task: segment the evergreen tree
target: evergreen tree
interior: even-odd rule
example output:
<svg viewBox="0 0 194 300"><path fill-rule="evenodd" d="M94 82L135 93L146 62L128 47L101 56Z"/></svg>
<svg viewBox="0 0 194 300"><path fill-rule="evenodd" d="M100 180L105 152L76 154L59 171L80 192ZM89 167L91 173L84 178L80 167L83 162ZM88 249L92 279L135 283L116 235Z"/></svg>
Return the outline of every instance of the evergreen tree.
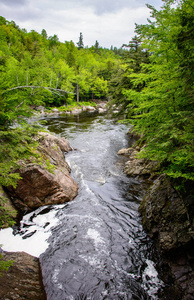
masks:
<svg viewBox="0 0 194 300"><path fill-rule="evenodd" d="M48 37L47 33L45 29L42 29L41 34L43 38L47 39Z"/></svg>
<svg viewBox="0 0 194 300"><path fill-rule="evenodd" d="M96 40L94 47L95 48L95 52L98 53L99 47L99 42Z"/></svg>
<svg viewBox="0 0 194 300"><path fill-rule="evenodd" d="M78 46L79 51L80 49L84 48L83 38L83 34L80 32L79 40L77 44Z"/></svg>

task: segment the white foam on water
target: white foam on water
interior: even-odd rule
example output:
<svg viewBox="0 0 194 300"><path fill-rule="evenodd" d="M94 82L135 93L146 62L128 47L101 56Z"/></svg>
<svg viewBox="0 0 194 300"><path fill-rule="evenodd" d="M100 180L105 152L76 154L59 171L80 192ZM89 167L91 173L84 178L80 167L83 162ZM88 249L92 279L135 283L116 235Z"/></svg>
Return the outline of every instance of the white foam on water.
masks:
<svg viewBox="0 0 194 300"><path fill-rule="evenodd" d="M24 216L20 223L20 230L17 234L13 234L13 228L8 228L0 230L0 241L1 247L4 251L13 252L23 251L31 255L38 257L46 250L49 245L47 241L51 233L51 227L56 226L59 220L55 217L57 210L52 210L45 215L35 215L32 222L30 219L36 212L30 213ZM39 212L45 208L42 207L37 210ZM31 235L28 237L26 236Z"/></svg>
<svg viewBox="0 0 194 300"><path fill-rule="evenodd" d="M94 243L97 248L99 245L100 243L100 245L105 244L104 240L103 239L100 235L98 231L94 229L90 228L89 228L87 232L87 234L90 238L94 240Z"/></svg>
<svg viewBox="0 0 194 300"><path fill-rule="evenodd" d="M98 231L92 228L89 228L87 232L86 237L87 239L88 237L93 241L95 248L95 249L97 251L90 255L83 255L85 254L80 255L80 257L93 267L100 269L102 264L103 264L103 257L107 257L109 254L107 250L106 244L104 240Z"/></svg>
<svg viewBox="0 0 194 300"><path fill-rule="evenodd" d="M106 183L106 179L102 176L100 176L96 179L96 183L97 182L101 184L105 184Z"/></svg>
<svg viewBox="0 0 194 300"><path fill-rule="evenodd" d="M153 299L157 300L159 298L156 296L159 289L160 288L163 286L163 282L159 279L157 270L155 269L154 262L148 259L146 261L147 266L144 271L142 276L143 282L143 286L147 292L149 296ZM149 281L149 285L148 283Z"/></svg>
<svg viewBox="0 0 194 300"><path fill-rule="evenodd" d="M23 251L29 254L34 256L39 257L41 253L42 253L47 249L48 245L47 241L46 241L50 235L47 231L46 235L44 232L39 232L35 234L31 237L23 240L22 236L18 235L14 236L12 228L7 228L0 231L0 242L3 246L1 247L4 251L13 252Z"/></svg>

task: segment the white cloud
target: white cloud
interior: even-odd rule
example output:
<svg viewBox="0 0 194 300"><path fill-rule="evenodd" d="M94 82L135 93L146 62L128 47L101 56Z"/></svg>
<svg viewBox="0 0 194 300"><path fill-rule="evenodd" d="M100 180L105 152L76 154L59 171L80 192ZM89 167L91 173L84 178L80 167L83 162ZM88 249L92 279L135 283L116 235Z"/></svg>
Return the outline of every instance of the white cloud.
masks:
<svg viewBox="0 0 194 300"><path fill-rule="evenodd" d="M57 34L61 42L73 40L76 43L79 37L79 33L82 32L84 39L84 45L93 46L97 39L101 46L109 48L111 45L121 47L123 43L128 43L134 35L135 23L141 24L146 22L148 16L149 18L149 10L145 5L143 0L81 0L11 0L0 0L0 11L2 16L9 20L14 20L21 28L25 28L29 31L33 29L39 32L44 28L49 36ZM158 5L161 4L161 0L150 0L149 3Z"/></svg>

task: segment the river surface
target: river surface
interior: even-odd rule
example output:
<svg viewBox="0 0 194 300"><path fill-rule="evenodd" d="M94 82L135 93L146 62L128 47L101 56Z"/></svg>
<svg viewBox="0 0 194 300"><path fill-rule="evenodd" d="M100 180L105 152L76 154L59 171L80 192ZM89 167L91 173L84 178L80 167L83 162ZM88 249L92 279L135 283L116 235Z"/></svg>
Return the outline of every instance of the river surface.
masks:
<svg viewBox="0 0 194 300"><path fill-rule="evenodd" d="M126 159L116 154L122 147L128 147L127 127L103 116L89 114L89 115L51 117L46 119L46 128L53 133L68 139L71 145L75 150L65 155L66 159L72 170L72 176L79 185L79 195L71 202L57 206L41 207L34 212L24 216L19 226L14 229L7 229L0 232L0 240L4 245L4 249L10 251L25 251L33 255L40 256L43 278L48 300L68 300L88 299L95 300L108 299L112 300L123 299L158 299L157 294L162 285L157 273L155 262L158 259L152 243L143 229L138 211L138 207L144 194L146 185L143 181L125 176L123 170Z"/></svg>

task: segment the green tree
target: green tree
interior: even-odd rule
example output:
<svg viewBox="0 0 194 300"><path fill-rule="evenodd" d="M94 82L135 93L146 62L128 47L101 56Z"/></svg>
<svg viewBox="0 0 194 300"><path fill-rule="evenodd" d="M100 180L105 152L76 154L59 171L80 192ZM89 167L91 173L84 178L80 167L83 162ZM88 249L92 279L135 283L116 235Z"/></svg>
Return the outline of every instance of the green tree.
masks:
<svg viewBox="0 0 194 300"><path fill-rule="evenodd" d="M193 53L194 52L193 41L190 37L194 28L193 22L190 22L190 18L193 13L193 9L190 0L181 1L176 8L171 7L176 1L164 0L164 4L161 10L157 11L154 7L148 5L151 11L151 16L155 21L149 20L149 24L137 26L136 31L141 37L144 49L149 49L150 55L150 64L143 64L142 69L147 71L130 75L131 81L135 87L143 83L144 87L140 92L134 89L125 89L124 94L130 101L128 108L133 108L133 115L130 120L135 126L135 130L143 135L144 142L146 146L140 156L159 161L163 172L174 178L194 179L193 168L194 157L193 156L193 96L191 92L193 87L192 72L190 68L185 71L185 67L188 63L187 59L191 62L193 63L193 54L189 54L188 49ZM183 33L189 32L188 38L184 37ZM188 52L188 59L186 54Z"/></svg>
<svg viewBox="0 0 194 300"><path fill-rule="evenodd" d="M83 37L83 35L81 31L80 33L79 40L77 44L78 45L78 49L80 49L84 48Z"/></svg>
<svg viewBox="0 0 194 300"><path fill-rule="evenodd" d="M42 29L41 34L43 38L47 39L48 37L47 33L45 29Z"/></svg>
<svg viewBox="0 0 194 300"><path fill-rule="evenodd" d="M96 40L94 47L96 53L100 52L98 51L99 49L99 42Z"/></svg>

